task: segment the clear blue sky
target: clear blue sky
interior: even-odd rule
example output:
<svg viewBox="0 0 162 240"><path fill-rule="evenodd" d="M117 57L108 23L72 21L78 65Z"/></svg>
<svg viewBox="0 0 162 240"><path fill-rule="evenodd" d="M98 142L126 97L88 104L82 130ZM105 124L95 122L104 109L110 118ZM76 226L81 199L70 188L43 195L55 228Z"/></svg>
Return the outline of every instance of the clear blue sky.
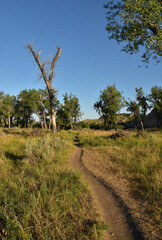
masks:
<svg viewBox="0 0 162 240"><path fill-rule="evenodd" d="M33 59L24 47L25 42L31 43L33 41L36 47L42 49L42 56L55 55L58 45L63 49L62 54L55 68L56 76L53 82L53 86L58 89L58 97L62 102L62 94L66 93L72 93L78 97L81 105L81 108L84 113L83 119L88 118L94 118L99 117L93 109L93 104L98 98L100 90L103 90L107 85L111 85L115 83L118 90L123 91L124 97L134 99L136 87L143 87L144 92L149 93L152 86L156 85L161 86L162 72L161 64L156 65L152 61L148 68L138 68L138 65L142 63L140 58L141 54L131 55L121 52L121 46L112 40L108 40L108 35L105 29L106 23L106 10L102 7L106 0L10 0L0 0L0 90L15 96L22 90L36 88L45 88L44 81L38 81L38 76L39 70Z"/></svg>

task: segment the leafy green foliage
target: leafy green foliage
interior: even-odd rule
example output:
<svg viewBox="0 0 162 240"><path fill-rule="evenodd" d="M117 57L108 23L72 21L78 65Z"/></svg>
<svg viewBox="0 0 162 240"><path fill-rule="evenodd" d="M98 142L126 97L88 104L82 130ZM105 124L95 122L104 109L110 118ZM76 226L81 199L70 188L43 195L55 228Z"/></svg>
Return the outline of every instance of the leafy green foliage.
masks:
<svg viewBox="0 0 162 240"><path fill-rule="evenodd" d="M134 115L134 121L136 126L138 126L138 124L142 125L142 129L143 131L143 126L146 115L146 111L147 113L148 109L152 109L151 108L148 103L148 97L145 96L143 92L142 87L138 88L135 89L137 94L136 95L136 101L133 101L129 99L129 103L128 101L125 101L127 107L127 111L133 113Z"/></svg>
<svg viewBox="0 0 162 240"><path fill-rule="evenodd" d="M156 108L158 112L162 111L162 88L155 85L155 86L151 88L151 94L149 96L149 101L153 104L154 108Z"/></svg>
<svg viewBox="0 0 162 240"><path fill-rule="evenodd" d="M21 117L22 127L27 127L29 122L32 120L32 115L34 112L34 105L32 101L32 92L27 90L27 89L23 90L22 90L18 96L17 101L17 106L19 113L19 117Z"/></svg>
<svg viewBox="0 0 162 240"><path fill-rule="evenodd" d="M148 63L150 58L152 57L158 62L160 58L157 57L162 55L162 44L161 46L162 37L161 20L162 4L161 0L136 0L138 1L130 0L125 0L117 1L109 0L105 7L108 11L107 12L107 25L106 29L109 34L109 39L115 39L118 43L125 42L126 44L122 50L126 52L131 54L135 53L139 51L141 46L145 48L145 53L141 56L144 62Z"/></svg>
<svg viewBox="0 0 162 240"><path fill-rule="evenodd" d="M144 120L146 116L147 111L151 108L150 107L148 103L148 99L144 94L143 89L142 91L142 87L138 88L140 89L137 88L135 89L137 94L136 97L137 102L138 100L138 104L140 108L140 114L143 121L144 121Z"/></svg>
<svg viewBox="0 0 162 240"><path fill-rule="evenodd" d="M100 91L99 100L94 104L94 108L104 120L104 124L106 128L107 126L111 129L116 122L117 116L117 114L124 105L124 98L123 98L121 93L116 89L115 85L109 86L109 85L102 91Z"/></svg>
<svg viewBox="0 0 162 240"><path fill-rule="evenodd" d="M69 95L66 93L63 97L64 104L61 104L60 107L57 112L57 123L60 125L58 126L69 128L67 127L73 128L74 124L80 119L81 115L82 115L78 98L74 95L71 94Z"/></svg>
<svg viewBox="0 0 162 240"><path fill-rule="evenodd" d="M11 96L8 94L5 95L3 92L0 92L0 115L3 120L4 120L6 126L6 121L8 121L8 126L10 129L10 122L14 114L14 110L15 106L16 98L15 96Z"/></svg>

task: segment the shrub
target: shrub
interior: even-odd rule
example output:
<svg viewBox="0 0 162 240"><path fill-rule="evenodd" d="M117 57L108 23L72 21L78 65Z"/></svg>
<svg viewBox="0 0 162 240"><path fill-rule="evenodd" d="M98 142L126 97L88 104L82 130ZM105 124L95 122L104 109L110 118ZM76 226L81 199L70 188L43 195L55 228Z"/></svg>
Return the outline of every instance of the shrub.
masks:
<svg viewBox="0 0 162 240"><path fill-rule="evenodd" d="M40 160L50 159L54 158L55 154L55 150L61 150L72 147L71 146L71 144L66 140L62 137L56 137L48 135L42 138L41 137L32 139L26 142L25 151L26 157L31 159L39 161Z"/></svg>
<svg viewBox="0 0 162 240"><path fill-rule="evenodd" d="M115 133L110 136L109 138L116 140L117 138L121 138L126 136L125 132L121 131L119 131Z"/></svg>

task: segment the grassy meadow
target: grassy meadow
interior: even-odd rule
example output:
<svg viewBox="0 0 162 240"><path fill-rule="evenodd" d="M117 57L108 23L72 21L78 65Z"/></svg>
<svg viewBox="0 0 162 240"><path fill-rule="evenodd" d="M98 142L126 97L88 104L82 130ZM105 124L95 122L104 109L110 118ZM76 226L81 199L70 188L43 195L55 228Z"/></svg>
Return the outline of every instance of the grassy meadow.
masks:
<svg viewBox="0 0 162 240"><path fill-rule="evenodd" d="M78 134L78 140L79 146L84 147L85 149L90 168L95 169L94 171L100 170L103 174L107 175L111 173L115 176L118 176L122 179L126 179L129 183L134 199L140 200L147 210L146 214L147 216L147 220L158 229L161 224L160 220L161 210L161 194L162 186L161 182L162 162L162 132L160 131L145 132L129 131L85 131Z"/></svg>
<svg viewBox="0 0 162 240"><path fill-rule="evenodd" d="M71 132L68 133L64 132L59 133L55 136L38 130L25 130L15 129L7 130L1 129L0 132L0 239L5 240L24 240L39 239L50 240L75 240L100 239L102 232L106 227L100 220L92 205L92 201L90 193L86 185L83 181L80 175L67 168L67 162L70 155L74 150L74 146L72 143L75 133Z"/></svg>

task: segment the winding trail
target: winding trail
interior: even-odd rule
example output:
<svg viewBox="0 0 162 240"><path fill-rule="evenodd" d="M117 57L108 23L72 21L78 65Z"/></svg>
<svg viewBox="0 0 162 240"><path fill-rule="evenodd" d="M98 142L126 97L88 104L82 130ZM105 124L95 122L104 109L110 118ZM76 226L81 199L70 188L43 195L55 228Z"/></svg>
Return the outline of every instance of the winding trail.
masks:
<svg viewBox="0 0 162 240"><path fill-rule="evenodd" d="M103 239L106 240L144 240L141 233L136 229L136 227L130 218L129 214L126 212L123 206L121 206L121 202L117 199L111 189L102 182L101 179L98 179L84 167L82 160L83 150L77 146L73 154L70 159L69 163L69 167L73 169L83 173L84 178L89 182L90 187L94 201L94 205L98 210L102 220L106 223L108 223L109 227L107 231L106 231Z"/></svg>

